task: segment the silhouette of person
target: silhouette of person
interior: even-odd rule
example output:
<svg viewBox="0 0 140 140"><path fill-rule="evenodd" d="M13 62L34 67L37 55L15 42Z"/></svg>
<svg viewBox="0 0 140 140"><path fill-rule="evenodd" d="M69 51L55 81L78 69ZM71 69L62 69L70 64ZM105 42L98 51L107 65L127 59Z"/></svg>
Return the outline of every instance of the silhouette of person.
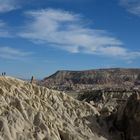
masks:
<svg viewBox="0 0 140 140"><path fill-rule="evenodd" d="M34 76L32 76L31 79L30 83L32 84L34 80Z"/></svg>
<svg viewBox="0 0 140 140"><path fill-rule="evenodd" d="M7 74L4 72L2 72L2 76L5 76Z"/></svg>

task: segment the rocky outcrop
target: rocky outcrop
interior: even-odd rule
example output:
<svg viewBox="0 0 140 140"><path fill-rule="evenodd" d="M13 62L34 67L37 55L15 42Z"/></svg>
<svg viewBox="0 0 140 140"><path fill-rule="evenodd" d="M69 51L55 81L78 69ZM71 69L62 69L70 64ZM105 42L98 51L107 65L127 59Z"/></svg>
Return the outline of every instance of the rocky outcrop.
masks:
<svg viewBox="0 0 140 140"><path fill-rule="evenodd" d="M95 91L91 91L87 93L80 94L78 99L89 103L95 107L100 113L100 115L98 119L99 124L103 125L106 122L108 132L116 136L118 135L121 140L140 140L140 132L139 134L140 128L140 91L136 90L130 90L132 91L126 90L121 90L116 92L116 89L115 91L101 90L97 90Z"/></svg>
<svg viewBox="0 0 140 140"><path fill-rule="evenodd" d="M140 126L140 92L137 90L130 91L130 90L119 90L112 91L112 89L100 90L92 91L92 93L81 94L79 97L81 101L76 100L69 96L63 92L53 90L43 87L10 77L0 77L0 140L25 140L29 139L32 140L140 140L140 132L139 134Z"/></svg>
<svg viewBox="0 0 140 140"><path fill-rule="evenodd" d="M133 87L135 84L140 85L140 84L138 84L138 76L140 73L140 69L121 69L118 68L114 69L103 69L84 71L58 71L54 74L46 78L40 82L38 83L41 85L51 88L59 90L72 91L80 91L90 89L90 90L99 87L123 87L125 86L127 88Z"/></svg>
<svg viewBox="0 0 140 140"><path fill-rule="evenodd" d="M10 77L0 77L0 140L108 140L113 140L106 130L98 124L97 120L97 116L101 116L100 115L96 108L85 102L81 102L76 100L62 92L47 89L47 88L35 85L28 82L23 81Z"/></svg>
<svg viewBox="0 0 140 140"><path fill-rule="evenodd" d="M118 128L118 130L122 132L123 136L123 139L126 140L140 140L140 93L137 92L133 94L132 95L128 100L123 106L120 106L119 110L118 110L116 118L115 123L116 128Z"/></svg>
<svg viewBox="0 0 140 140"><path fill-rule="evenodd" d="M79 94L77 98L77 99L81 101L85 101L96 107L99 110L104 112L106 112L102 110L108 110L106 109L110 110L110 109L112 110L118 107L118 105L119 105L127 101L130 96L134 93L136 92L133 90L124 89L120 88L116 88L112 89L114 88L108 89L109 88L104 88L104 89L89 91L84 92Z"/></svg>
<svg viewBox="0 0 140 140"><path fill-rule="evenodd" d="M137 77L136 82L135 80L135 85L140 85L140 73Z"/></svg>

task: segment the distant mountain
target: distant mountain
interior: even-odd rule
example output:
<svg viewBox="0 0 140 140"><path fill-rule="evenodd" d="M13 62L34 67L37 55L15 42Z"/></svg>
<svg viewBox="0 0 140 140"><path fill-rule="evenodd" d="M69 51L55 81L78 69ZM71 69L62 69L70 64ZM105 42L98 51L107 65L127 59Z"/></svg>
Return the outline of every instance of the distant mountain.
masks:
<svg viewBox="0 0 140 140"><path fill-rule="evenodd" d="M91 89L95 88L110 87L128 88L132 87L136 85L140 85L140 69L128 69L116 68L113 68L109 69L101 69L82 71L65 71L67 70L62 71L58 71L52 75L43 79L40 83L42 85L53 89L62 90L73 91L71 90L77 91Z"/></svg>

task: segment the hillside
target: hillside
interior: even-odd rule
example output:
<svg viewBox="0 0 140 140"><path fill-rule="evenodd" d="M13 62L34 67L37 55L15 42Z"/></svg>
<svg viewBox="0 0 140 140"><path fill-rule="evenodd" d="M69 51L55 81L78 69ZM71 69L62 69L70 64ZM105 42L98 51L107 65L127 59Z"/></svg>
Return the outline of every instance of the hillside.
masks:
<svg viewBox="0 0 140 140"><path fill-rule="evenodd" d="M90 89L106 87L110 87L113 88L117 87L128 88L138 85L140 85L140 69L122 69L116 68L114 69L102 69L83 71L58 71L54 74L50 76L43 79L39 84L40 84L47 87L59 90L72 91L76 91Z"/></svg>
<svg viewBox="0 0 140 140"><path fill-rule="evenodd" d="M105 92L102 90L90 92L86 94L82 94L79 98L84 101L79 101L74 99L63 92L53 90L43 87L10 77L0 76L0 140L135 140L139 140L140 138L139 130L140 126L140 114L139 116L140 108L140 91L121 91L116 92L108 91Z"/></svg>
<svg viewBox="0 0 140 140"><path fill-rule="evenodd" d="M67 95L65 93L47 89L47 88L34 85L27 82L10 77L0 77L0 140L103 140L112 139L112 136L109 136L104 127L100 127L100 126L97 122L97 116L99 116L99 113L96 108L87 103L78 101Z"/></svg>

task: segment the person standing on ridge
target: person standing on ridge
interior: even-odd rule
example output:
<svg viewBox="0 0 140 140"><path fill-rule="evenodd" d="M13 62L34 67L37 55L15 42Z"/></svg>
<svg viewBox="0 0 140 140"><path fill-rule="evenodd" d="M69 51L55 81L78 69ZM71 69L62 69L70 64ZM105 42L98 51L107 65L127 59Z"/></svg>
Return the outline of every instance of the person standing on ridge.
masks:
<svg viewBox="0 0 140 140"><path fill-rule="evenodd" d="M33 77L32 75L30 83L33 84L34 79L34 75Z"/></svg>

